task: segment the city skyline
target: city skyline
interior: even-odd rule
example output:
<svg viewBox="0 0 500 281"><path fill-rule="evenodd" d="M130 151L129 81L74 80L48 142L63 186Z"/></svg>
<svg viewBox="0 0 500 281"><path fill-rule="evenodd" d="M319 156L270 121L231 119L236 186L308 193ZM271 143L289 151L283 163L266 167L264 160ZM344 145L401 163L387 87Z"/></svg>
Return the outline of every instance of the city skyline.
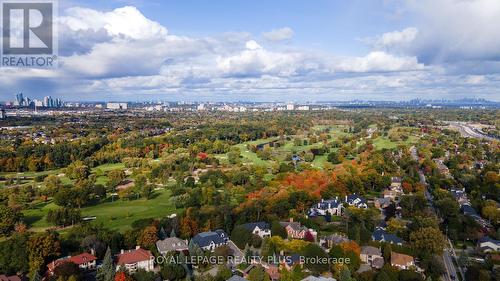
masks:
<svg viewBox="0 0 500 281"><path fill-rule="evenodd" d="M461 1L448 0L434 1L358 1L347 2L319 1L313 4L303 1L277 1L253 4L240 1L224 1L215 3L167 1L73 1L60 3L59 32L59 68L51 70L33 69L0 68L0 100L9 101L18 91L38 100L46 96L73 101L111 101L180 100L199 101L292 101L296 102L366 100L401 101L415 99L443 99L482 98L500 102L498 91L499 82L500 32L496 27L500 20L500 2L489 0Z"/></svg>

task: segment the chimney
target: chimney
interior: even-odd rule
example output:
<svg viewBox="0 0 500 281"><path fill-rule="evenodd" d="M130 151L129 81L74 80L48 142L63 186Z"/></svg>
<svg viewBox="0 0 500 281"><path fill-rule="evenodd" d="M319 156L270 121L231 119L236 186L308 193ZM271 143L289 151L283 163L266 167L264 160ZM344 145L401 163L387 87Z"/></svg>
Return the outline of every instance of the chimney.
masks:
<svg viewBox="0 0 500 281"><path fill-rule="evenodd" d="M289 222L294 222L294 220L291 216L289 219Z"/></svg>
<svg viewBox="0 0 500 281"><path fill-rule="evenodd" d="M94 256L95 256L95 249L92 248L90 251L90 254Z"/></svg>
<svg viewBox="0 0 500 281"><path fill-rule="evenodd" d="M137 250L141 248L138 244L135 249Z"/></svg>
<svg viewBox="0 0 500 281"><path fill-rule="evenodd" d="M124 250L122 248L121 250L121 254L124 254Z"/></svg>

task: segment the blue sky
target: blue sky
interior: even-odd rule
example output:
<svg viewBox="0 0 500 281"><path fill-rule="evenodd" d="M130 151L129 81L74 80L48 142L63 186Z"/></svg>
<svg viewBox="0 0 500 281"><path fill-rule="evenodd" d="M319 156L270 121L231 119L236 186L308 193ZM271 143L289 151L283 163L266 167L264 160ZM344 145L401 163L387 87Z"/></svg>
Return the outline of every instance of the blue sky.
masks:
<svg viewBox="0 0 500 281"><path fill-rule="evenodd" d="M60 67L54 70L0 69L0 100L11 100L16 92L22 91L26 96L39 97L50 95L68 100L184 100L233 101L237 100L276 101L310 101L359 99L382 100L396 100L477 97L500 101L500 28L500 2L496 0L390 0L310 1L289 0L259 1L212 1L192 0L176 1L140 0L90 1L60 0L59 37L60 53Z"/></svg>

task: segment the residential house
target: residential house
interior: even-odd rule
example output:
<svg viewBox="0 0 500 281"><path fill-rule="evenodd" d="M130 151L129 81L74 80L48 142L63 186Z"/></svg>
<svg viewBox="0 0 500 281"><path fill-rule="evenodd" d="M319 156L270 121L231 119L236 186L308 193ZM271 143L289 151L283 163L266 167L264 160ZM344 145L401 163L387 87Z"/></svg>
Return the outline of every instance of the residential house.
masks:
<svg viewBox="0 0 500 281"><path fill-rule="evenodd" d="M345 201L349 206L353 206L357 208L366 208L368 207L365 199L355 194L352 194L345 197Z"/></svg>
<svg viewBox="0 0 500 281"><path fill-rule="evenodd" d="M325 236L321 238L320 239L320 246L325 247L323 248L329 249L333 247L335 245L342 243L351 241L345 236L344 236L336 234L330 234L332 235Z"/></svg>
<svg viewBox="0 0 500 281"><path fill-rule="evenodd" d="M381 250L378 248L371 246L364 246L361 248L360 259L361 261L371 266L371 267L380 268L384 265L384 261Z"/></svg>
<svg viewBox="0 0 500 281"><path fill-rule="evenodd" d="M280 225L285 228L285 229L287 233L290 238L299 239L303 239L305 236L306 232L308 229L306 227L302 226L300 222L294 222L292 218L287 222L280 222Z"/></svg>
<svg viewBox="0 0 500 281"><path fill-rule="evenodd" d="M311 275L301 280L302 281L335 281L337 280L331 277L326 277L320 276L318 277Z"/></svg>
<svg viewBox="0 0 500 281"><path fill-rule="evenodd" d="M372 240L375 241L380 242L384 242L397 245L402 245L403 241L402 239L393 234L387 232L383 229L379 227L378 226L372 234Z"/></svg>
<svg viewBox="0 0 500 281"><path fill-rule="evenodd" d="M265 271L269 276L271 280L272 281L278 281L280 278L279 268L275 265L271 265L267 264L264 265Z"/></svg>
<svg viewBox="0 0 500 281"><path fill-rule="evenodd" d="M254 222L256 223L251 223L243 224L242 226L253 234L258 236L262 238L269 237L271 237L271 232L270 225L266 222Z"/></svg>
<svg viewBox="0 0 500 281"><path fill-rule="evenodd" d="M117 255L117 265L116 270L118 271L122 265L130 272L134 272L138 270L138 269L142 269L146 271L154 271L154 257L149 250L142 249L140 246L137 246L136 249L127 251L121 250L121 253Z"/></svg>
<svg viewBox="0 0 500 281"><path fill-rule="evenodd" d="M96 264L97 258L94 256L88 253L84 253L74 256L70 256L58 259L51 262L47 265L48 271L49 276L54 274L56 268L64 263L69 262L75 263L83 271L87 271L92 270L96 268Z"/></svg>
<svg viewBox="0 0 500 281"><path fill-rule="evenodd" d="M391 182L390 189L393 190L402 190L402 178L400 177L393 177L391 178Z"/></svg>
<svg viewBox="0 0 500 281"><path fill-rule="evenodd" d="M343 205L338 198L334 198L336 199L331 199L327 200L321 199L321 202L318 203L312 206L309 210L309 217L321 216L334 215L338 216L342 215L343 207Z"/></svg>
<svg viewBox="0 0 500 281"><path fill-rule="evenodd" d="M437 168L441 174L448 178L450 178L452 177L450 173L449 168L445 165L443 160L441 159L433 159L437 166Z"/></svg>
<svg viewBox="0 0 500 281"><path fill-rule="evenodd" d="M469 203L469 200L466 191L465 193L465 188L459 189L452 188L450 191L451 194L454 198L460 205L467 204Z"/></svg>
<svg viewBox="0 0 500 281"><path fill-rule="evenodd" d="M0 275L0 281L21 281L21 278L19 276L15 275L12 276Z"/></svg>
<svg viewBox="0 0 500 281"><path fill-rule="evenodd" d="M233 275L232 277L226 280L227 281L246 281L248 280L242 277L237 275Z"/></svg>
<svg viewBox="0 0 500 281"><path fill-rule="evenodd" d="M478 240L478 242L477 246L479 250L485 253L496 252L500 251L500 241L498 240L493 239L487 236L484 236Z"/></svg>
<svg viewBox="0 0 500 281"><path fill-rule="evenodd" d="M156 246L158 250L158 251L161 255L165 255L170 252L180 252L187 251L188 249L188 245L186 240L183 240L176 237L170 237L172 238L167 238L163 240L159 240L156 242Z"/></svg>
<svg viewBox="0 0 500 281"><path fill-rule="evenodd" d="M488 163L488 161L486 160L478 160L480 161L475 161L471 168L472 169L483 169Z"/></svg>
<svg viewBox="0 0 500 281"><path fill-rule="evenodd" d="M412 256L407 255L394 252L391 252L391 265L400 269L401 270L405 270L410 269L410 268L415 266L414 259Z"/></svg>
<svg viewBox="0 0 500 281"><path fill-rule="evenodd" d="M201 249L208 251L213 251L217 248L223 246L227 244L229 240L229 236L222 230L218 230L214 231L204 232L197 234L192 240L193 243L198 245Z"/></svg>
<svg viewBox="0 0 500 281"><path fill-rule="evenodd" d="M307 238L308 233L313 238L316 240L317 234L316 230L306 228L305 226L302 226L300 222L294 222L292 218L287 222L280 222L280 225L284 227L287 233L289 238L296 239L302 239Z"/></svg>
<svg viewBox="0 0 500 281"><path fill-rule="evenodd" d="M374 201L374 206L379 209L383 209L387 207L391 204L391 200L390 198L386 198L384 194L384 198L376 198Z"/></svg>
<svg viewBox="0 0 500 281"><path fill-rule="evenodd" d="M295 266L299 266L301 269L303 266L303 260L299 254L292 254L289 256L284 256L281 254L279 258L280 264L281 266L285 268L289 271L293 269Z"/></svg>

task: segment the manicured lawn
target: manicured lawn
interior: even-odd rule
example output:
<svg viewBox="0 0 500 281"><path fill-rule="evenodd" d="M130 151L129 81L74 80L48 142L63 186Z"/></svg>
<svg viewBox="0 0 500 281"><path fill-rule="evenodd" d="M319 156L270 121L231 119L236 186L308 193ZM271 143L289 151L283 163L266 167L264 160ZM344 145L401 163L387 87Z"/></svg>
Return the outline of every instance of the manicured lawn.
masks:
<svg viewBox="0 0 500 281"><path fill-rule="evenodd" d="M392 142L389 138L385 137L378 137L372 141L376 149L380 150L381 149L390 149L395 148L399 145L410 145L416 143L417 139L417 137L413 136L409 136L409 138L405 141Z"/></svg>
<svg viewBox="0 0 500 281"><path fill-rule="evenodd" d="M94 221L102 224L111 229L124 230L130 227L131 223L136 220L147 218L161 218L176 213L176 209L174 205L170 200L170 191L165 189L155 190L152 200L140 199L128 201L117 199L113 202L109 202L103 203L93 206L82 208L82 217L93 216L98 218ZM35 209L27 210L23 212L27 223L36 231L40 231L45 229L50 226L45 219L47 214L50 209L59 208L53 203L39 203Z"/></svg>
<svg viewBox="0 0 500 281"><path fill-rule="evenodd" d="M110 164L105 164L92 168L92 172L96 172L99 169L104 172L107 172L113 170L120 169L124 169L125 167L126 166L122 163L114 163Z"/></svg>

